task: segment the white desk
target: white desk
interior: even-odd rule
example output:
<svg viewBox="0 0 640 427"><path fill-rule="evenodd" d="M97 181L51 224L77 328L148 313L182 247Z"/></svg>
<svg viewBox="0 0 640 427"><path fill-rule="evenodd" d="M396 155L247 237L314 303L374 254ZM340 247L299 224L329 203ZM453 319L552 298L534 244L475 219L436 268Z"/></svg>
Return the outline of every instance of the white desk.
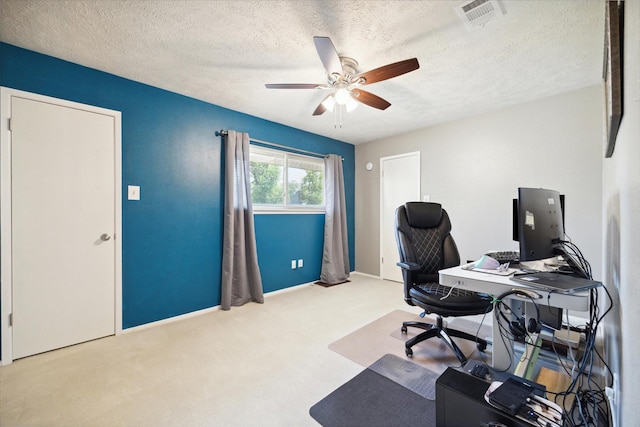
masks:
<svg viewBox="0 0 640 427"><path fill-rule="evenodd" d="M454 286L458 288L478 292L488 293L496 297L511 290L518 289L527 289L532 290L543 297L537 300L538 306L549 306L578 311L589 311L590 293L586 291L581 293L569 295L550 293L534 289L517 283L509 279L509 276L502 276L462 269L461 267L453 267L439 271L439 282L446 286ZM494 318L494 326L492 330L492 366L499 370L504 370L514 366L510 359L511 350L504 344ZM521 298L513 295L508 298L530 302L529 298Z"/></svg>

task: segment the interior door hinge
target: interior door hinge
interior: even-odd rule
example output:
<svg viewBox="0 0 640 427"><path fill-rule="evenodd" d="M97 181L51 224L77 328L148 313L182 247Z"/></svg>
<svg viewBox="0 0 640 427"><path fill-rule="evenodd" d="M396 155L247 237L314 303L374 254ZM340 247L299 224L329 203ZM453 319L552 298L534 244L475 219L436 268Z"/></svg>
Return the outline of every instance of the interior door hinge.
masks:
<svg viewBox="0 0 640 427"><path fill-rule="evenodd" d="M9 325L10 327L13 326L13 313L10 313L9 316Z"/></svg>
<svg viewBox="0 0 640 427"><path fill-rule="evenodd" d="M12 122L11 118L8 118L8 130L11 131L12 131Z"/></svg>
<svg viewBox="0 0 640 427"><path fill-rule="evenodd" d="M381 262L383 265L384 261L384 259L382 256L381 258Z"/></svg>

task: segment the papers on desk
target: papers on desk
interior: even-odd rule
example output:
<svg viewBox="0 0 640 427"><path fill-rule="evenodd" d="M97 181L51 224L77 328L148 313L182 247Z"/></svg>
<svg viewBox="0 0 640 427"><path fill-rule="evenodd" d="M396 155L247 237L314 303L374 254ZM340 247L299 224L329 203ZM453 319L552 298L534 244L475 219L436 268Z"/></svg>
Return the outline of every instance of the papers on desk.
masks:
<svg viewBox="0 0 640 427"><path fill-rule="evenodd" d="M509 276L521 270L513 268L495 269L490 269L475 267L476 262L470 263L462 266L461 268L465 270L473 271L490 274L502 276Z"/></svg>

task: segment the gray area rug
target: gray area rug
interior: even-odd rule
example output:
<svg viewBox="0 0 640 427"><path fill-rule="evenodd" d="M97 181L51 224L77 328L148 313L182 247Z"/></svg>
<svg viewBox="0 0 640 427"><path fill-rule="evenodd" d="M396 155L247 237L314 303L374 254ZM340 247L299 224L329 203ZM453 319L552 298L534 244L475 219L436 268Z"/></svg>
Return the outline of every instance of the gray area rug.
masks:
<svg viewBox="0 0 640 427"><path fill-rule="evenodd" d="M310 408L309 414L324 427L357 427L420 426L435 427L436 412L435 400L430 400L368 367L359 374ZM397 366L394 355L371 365L377 369L388 372L393 366ZM407 382L415 382L416 372L426 369L416 365L420 369L416 370L411 367L406 375L401 372L396 372L394 376L403 380L411 379Z"/></svg>

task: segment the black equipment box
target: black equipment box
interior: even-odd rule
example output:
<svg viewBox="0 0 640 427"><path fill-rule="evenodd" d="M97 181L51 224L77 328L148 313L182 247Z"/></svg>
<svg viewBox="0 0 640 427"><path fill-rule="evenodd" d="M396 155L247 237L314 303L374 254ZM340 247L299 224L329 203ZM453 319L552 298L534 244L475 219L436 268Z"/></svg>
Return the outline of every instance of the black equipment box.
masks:
<svg viewBox="0 0 640 427"><path fill-rule="evenodd" d="M441 427L476 427L486 425L503 425L513 427L532 427L528 423L495 408L485 401L484 396L491 383L466 373L452 368L448 368L436 381L436 426Z"/></svg>

